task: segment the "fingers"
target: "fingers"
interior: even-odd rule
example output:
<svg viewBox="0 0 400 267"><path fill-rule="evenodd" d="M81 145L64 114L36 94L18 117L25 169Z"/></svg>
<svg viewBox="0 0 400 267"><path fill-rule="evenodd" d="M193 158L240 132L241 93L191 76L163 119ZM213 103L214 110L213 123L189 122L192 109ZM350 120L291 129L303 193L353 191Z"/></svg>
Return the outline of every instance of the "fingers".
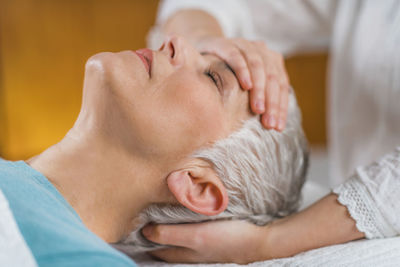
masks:
<svg viewBox="0 0 400 267"><path fill-rule="evenodd" d="M250 42L243 40L237 40L236 45L239 49L246 60L247 66L250 72L251 78L253 83L253 87L250 93L250 102L251 108L255 113L262 114L265 110L265 90L264 92L266 77L266 71L264 67L264 63L261 56L260 58L259 50L256 45Z"/></svg>
<svg viewBox="0 0 400 267"><path fill-rule="evenodd" d="M283 131L286 125L288 107L289 95L289 88L284 84L279 84L275 78L270 78L272 79L268 79L266 89L266 113L262 114L261 121L264 127L268 129L274 129L278 131Z"/></svg>
<svg viewBox="0 0 400 267"><path fill-rule="evenodd" d="M194 251L190 249L184 248L169 248L167 249L163 249L150 252L148 253L152 256L158 259L160 259L168 262L181 263L195 263L204 262L204 259L200 259L197 253Z"/></svg>
<svg viewBox="0 0 400 267"><path fill-rule="evenodd" d="M191 224L169 225L158 225L154 227L145 227L142 232L147 238L156 243L176 245L176 247L158 250L149 253L154 257L170 262L189 263L207 263L228 262L244 264L257 260L261 258L257 253L259 248L263 246L265 238L265 227L257 226L246 221L235 221L229 220L227 221L216 221Z"/></svg>
<svg viewBox="0 0 400 267"><path fill-rule="evenodd" d="M234 44L229 40L224 38L220 38L220 39L212 41L206 40L197 45L200 51L212 53L218 55L222 59L227 62L228 65L231 66L237 77L239 81L240 85L243 89L251 89L253 86L250 73L244 56Z"/></svg>
<svg viewBox="0 0 400 267"><path fill-rule="evenodd" d="M199 235L196 234L201 224L177 224L175 225L149 225L144 227L142 231L143 235L149 240L153 242L166 245L170 245L182 247L193 248L197 247L201 241ZM197 227L193 226L200 225Z"/></svg>
<svg viewBox="0 0 400 267"><path fill-rule="evenodd" d="M266 100L265 104L266 106L266 111L262 114L261 119L262 125L268 129L274 129L278 131L283 131L286 125L287 111L288 105L289 83L288 77L285 69L283 57L278 53L268 50L264 44L260 48L267 52L264 57L265 68L267 75L267 80L265 88Z"/></svg>
<svg viewBox="0 0 400 267"><path fill-rule="evenodd" d="M240 84L243 89L250 89L250 106L252 111L257 114L261 114L261 121L264 127L281 131L285 128L287 115L289 83L288 77L286 72L282 55L271 50L266 46L264 42L250 41L238 38L236 39L216 38L218 39L206 39L199 48L202 51L216 54L230 65L238 78Z"/></svg>
<svg viewBox="0 0 400 267"><path fill-rule="evenodd" d="M271 75L267 82L266 91L266 112L262 115L261 119L262 123L266 128L271 129L276 129L278 124L278 119L280 103L280 88L278 83L275 77Z"/></svg>
<svg viewBox="0 0 400 267"><path fill-rule="evenodd" d="M245 89L251 89L253 86L252 78L247 65L245 58L241 52L235 47L233 47L232 50L226 53L222 53L222 59L226 61L229 66L231 66L237 77L239 81L241 87Z"/></svg>
<svg viewBox="0 0 400 267"><path fill-rule="evenodd" d="M281 92L280 99L279 112L279 116L277 128L278 131L283 131L286 125L287 115L288 110L289 92L289 88L284 86L282 87L280 91Z"/></svg>

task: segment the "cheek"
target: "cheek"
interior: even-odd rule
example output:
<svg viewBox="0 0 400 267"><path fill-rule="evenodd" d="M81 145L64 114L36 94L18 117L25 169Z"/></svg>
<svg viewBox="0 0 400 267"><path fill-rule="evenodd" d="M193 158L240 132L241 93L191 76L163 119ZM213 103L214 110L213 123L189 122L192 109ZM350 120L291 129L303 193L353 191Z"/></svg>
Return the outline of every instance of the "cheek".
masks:
<svg viewBox="0 0 400 267"><path fill-rule="evenodd" d="M157 88L154 95L154 108L152 115L155 118L153 126L158 130L153 132L163 137L160 141L170 151L179 151L179 153L190 153L195 149L219 138L225 133L225 124L223 107L216 92L192 75L186 73L182 73L169 77L168 82Z"/></svg>

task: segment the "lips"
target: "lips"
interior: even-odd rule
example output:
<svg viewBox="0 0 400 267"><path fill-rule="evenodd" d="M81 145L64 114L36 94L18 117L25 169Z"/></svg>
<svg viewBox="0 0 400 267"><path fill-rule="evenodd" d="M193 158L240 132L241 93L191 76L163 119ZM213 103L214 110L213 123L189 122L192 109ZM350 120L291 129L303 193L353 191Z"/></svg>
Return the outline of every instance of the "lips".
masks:
<svg viewBox="0 0 400 267"><path fill-rule="evenodd" d="M145 49L140 49L133 52L142 60L142 61L150 77L151 77L151 69L153 58L153 51L147 48L143 48Z"/></svg>

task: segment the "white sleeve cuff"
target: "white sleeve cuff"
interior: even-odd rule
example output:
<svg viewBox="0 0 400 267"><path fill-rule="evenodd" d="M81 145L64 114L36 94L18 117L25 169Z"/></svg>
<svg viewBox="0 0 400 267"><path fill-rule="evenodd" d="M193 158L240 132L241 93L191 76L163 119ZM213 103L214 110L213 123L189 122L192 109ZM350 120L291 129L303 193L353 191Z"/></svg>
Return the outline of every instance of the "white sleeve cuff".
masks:
<svg viewBox="0 0 400 267"><path fill-rule="evenodd" d="M333 190L334 193L338 195L338 200L342 205L346 206L350 215L356 222L356 226L359 231L365 233L367 239L390 237L398 235L396 232L385 219L383 215L382 215L368 189L360 180L358 170L357 173L346 182L340 185Z"/></svg>

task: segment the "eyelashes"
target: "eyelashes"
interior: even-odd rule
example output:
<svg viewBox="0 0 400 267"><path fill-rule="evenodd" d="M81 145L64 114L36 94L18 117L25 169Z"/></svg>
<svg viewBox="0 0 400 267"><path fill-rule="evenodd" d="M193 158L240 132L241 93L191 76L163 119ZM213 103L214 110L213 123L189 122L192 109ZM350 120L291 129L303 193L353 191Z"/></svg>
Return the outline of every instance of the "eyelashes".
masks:
<svg viewBox="0 0 400 267"><path fill-rule="evenodd" d="M215 85L220 93L222 92L222 86L223 88L222 80L219 74L211 69L209 68L203 73L210 78L210 79Z"/></svg>

